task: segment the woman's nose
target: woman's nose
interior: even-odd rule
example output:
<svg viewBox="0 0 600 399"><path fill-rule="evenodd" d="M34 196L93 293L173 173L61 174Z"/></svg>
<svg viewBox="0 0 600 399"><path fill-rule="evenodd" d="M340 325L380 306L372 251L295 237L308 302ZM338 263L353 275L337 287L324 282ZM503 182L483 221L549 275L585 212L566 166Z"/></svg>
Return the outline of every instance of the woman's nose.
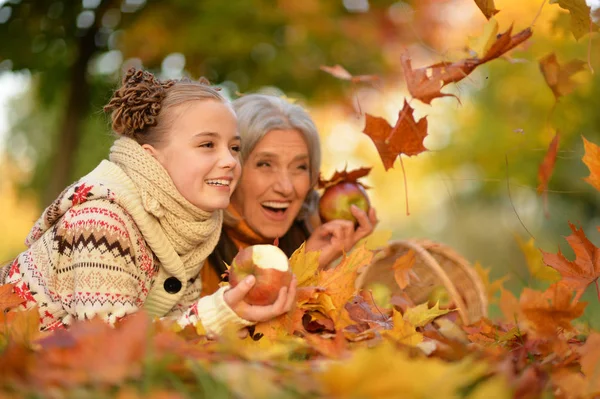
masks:
<svg viewBox="0 0 600 399"><path fill-rule="evenodd" d="M278 178L274 186L275 191L283 195L288 196L293 193L294 189L292 182L290 178L287 173L281 173L278 177Z"/></svg>

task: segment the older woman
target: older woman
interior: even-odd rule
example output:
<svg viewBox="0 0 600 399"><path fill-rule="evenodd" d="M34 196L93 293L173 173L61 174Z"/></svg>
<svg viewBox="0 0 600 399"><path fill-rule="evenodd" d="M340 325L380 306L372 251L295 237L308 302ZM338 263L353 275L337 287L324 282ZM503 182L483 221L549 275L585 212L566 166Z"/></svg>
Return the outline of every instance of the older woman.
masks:
<svg viewBox="0 0 600 399"><path fill-rule="evenodd" d="M202 270L203 294L209 294L217 290L220 277L239 249L255 244L272 243L278 238L280 247L289 257L305 240L307 251L321 251L319 259L320 267L326 267L361 239L371 233L376 223L375 210L371 209L368 215L363 211L355 207L351 210L358 222L356 229L353 222L346 220L335 220L321 225L317 209L319 196L315 189L319 174L321 157L319 137L315 124L303 108L278 97L258 94L250 94L233 101L234 109L238 117L238 127L242 142L241 154L243 169L241 180L232 198L219 242Z"/></svg>

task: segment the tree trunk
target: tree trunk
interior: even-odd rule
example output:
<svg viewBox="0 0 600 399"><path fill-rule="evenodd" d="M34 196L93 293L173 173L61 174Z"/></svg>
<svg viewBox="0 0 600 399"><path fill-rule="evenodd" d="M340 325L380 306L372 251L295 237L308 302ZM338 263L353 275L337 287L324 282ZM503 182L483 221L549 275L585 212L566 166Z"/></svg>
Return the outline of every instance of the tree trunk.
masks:
<svg viewBox="0 0 600 399"><path fill-rule="evenodd" d="M102 17L112 4L112 0L103 0L96 9L96 23L88 29L80 39L77 45L77 57L70 70L70 84L63 122L54 146L54 159L52 163L52 171L48 185L43 194L43 205L48 206L64 188L71 183L70 178L70 171L73 167L75 155L79 142L81 124L88 111L90 104L90 86L86 77L89 61L98 49L95 43L95 37L98 31Z"/></svg>

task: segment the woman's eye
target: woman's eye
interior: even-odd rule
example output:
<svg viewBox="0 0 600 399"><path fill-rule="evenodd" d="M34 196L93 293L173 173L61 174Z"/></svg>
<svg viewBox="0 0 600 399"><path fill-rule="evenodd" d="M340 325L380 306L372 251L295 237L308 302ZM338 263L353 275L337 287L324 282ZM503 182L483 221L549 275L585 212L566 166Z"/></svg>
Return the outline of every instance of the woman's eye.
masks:
<svg viewBox="0 0 600 399"><path fill-rule="evenodd" d="M271 165L268 162L260 161L258 162L257 163L257 167L267 167Z"/></svg>
<svg viewBox="0 0 600 399"><path fill-rule="evenodd" d="M310 167L306 164L302 164L304 165L300 165L299 164L298 169L303 170L308 170L309 168Z"/></svg>
<svg viewBox="0 0 600 399"><path fill-rule="evenodd" d="M198 147L207 148L214 148L214 143L212 142L205 142L207 143L203 143Z"/></svg>

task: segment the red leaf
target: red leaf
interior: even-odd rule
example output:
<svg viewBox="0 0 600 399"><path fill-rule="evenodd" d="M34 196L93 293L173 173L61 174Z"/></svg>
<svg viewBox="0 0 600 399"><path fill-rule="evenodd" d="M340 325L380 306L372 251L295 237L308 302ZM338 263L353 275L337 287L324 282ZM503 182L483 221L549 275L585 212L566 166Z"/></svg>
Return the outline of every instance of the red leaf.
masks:
<svg viewBox="0 0 600 399"><path fill-rule="evenodd" d="M393 167L394 162L398 155L403 154L410 156L416 155L427 150L423 145L423 141L427 134L427 121L425 117L416 122L413 116L413 110L405 100L403 109L399 112L399 117L394 127L390 126L385 119L366 114L366 123L363 132L369 136L374 143L383 162L385 169L388 170Z"/></svg>
<svg viewBox="0 0 600 399"><path fill-rule="evenodd" d="M341 171L336 170L330 179L323 179L320 174L318 184L318 188L327 188L335 185L342 182L356 182L360 178L368 175L372 168L360 168L355 170L347 171L345 169Z"/></svg>

